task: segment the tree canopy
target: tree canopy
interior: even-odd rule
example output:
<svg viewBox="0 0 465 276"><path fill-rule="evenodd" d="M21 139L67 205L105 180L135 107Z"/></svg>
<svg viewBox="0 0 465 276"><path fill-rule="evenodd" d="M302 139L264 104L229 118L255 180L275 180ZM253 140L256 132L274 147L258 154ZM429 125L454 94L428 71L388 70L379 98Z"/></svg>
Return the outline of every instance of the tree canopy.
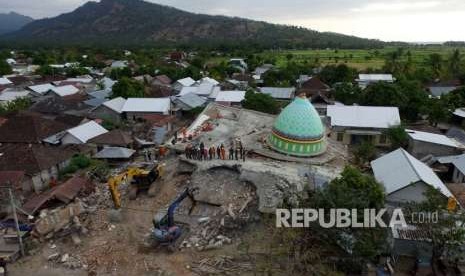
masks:
<svg viewBox="0 0 465 276"><path fill-rule="evenodd" d="M113 85L112 90L112 96L113 98L120 97L126 98L137 97L144 97L145 93L144 92L144 85L138 81L126 77L122 77L118 82Z"/></svg>
<svg viewBox="0 0 465 276"><path fill-rule="evenodd" d="M271 114L275 114L279 113L279 105L274 98L267 94L259 93L254 92L256 91L250 90L246 92L245 99L242 104L243 107L249 109L267 113Z"/></svg>

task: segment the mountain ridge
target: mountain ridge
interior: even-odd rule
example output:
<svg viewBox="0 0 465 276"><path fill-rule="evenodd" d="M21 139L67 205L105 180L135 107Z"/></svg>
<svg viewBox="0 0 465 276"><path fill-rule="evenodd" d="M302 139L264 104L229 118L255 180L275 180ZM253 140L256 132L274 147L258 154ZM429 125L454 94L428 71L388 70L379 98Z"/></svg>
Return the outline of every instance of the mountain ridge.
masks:
<svg viewBox="0 0 465 276"><path fill-rule="evenodd" d="M0 35L8 33L19 30L20 29L27 24L33 21L34 19L28 16L26 16L12 11L8 13L0 13Z"/></svg>
<svg viewBox="0 0 465 276"><path fill-rule="evenodd" d="M81 45L86 44L105 45L105 44L134 46L139 45L197 45L248 44L271 48L368 48L379 47L384 43L379 41L332 33L319 32L301 27L274 24L237 17L230 17L219 15L208 15L188 12L176 8L138 0L102 0L98 2L87 2L73 11L51 18L36 20L19 30L1 37L4 41L19 42L31 42L45 44L74 44Z"/></svg>

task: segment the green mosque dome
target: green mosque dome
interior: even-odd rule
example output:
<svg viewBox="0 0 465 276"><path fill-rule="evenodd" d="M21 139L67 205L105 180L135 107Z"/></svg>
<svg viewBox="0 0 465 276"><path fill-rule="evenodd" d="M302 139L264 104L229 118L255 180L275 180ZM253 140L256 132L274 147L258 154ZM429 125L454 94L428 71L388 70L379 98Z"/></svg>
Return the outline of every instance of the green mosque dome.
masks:
<svg viewBox="0 0 465 276"><path fill-rule="evenodd" d="M268 138L269 145L275 150L285 154L297 156L308 157L322 154L326 150L325 129L318 113L308 99L303 96L299 96L283 110L276 120L273 127L272 132Z"/></svg>

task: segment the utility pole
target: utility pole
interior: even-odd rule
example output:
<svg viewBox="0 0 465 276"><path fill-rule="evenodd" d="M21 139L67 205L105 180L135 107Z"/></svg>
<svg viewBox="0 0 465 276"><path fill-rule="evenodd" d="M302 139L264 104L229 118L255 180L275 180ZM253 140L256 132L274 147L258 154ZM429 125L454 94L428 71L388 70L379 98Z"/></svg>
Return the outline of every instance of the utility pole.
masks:
<svg viewBox="0 0 465 276"><path fill-rule="evenodd" d="M12 209L13 214L16 228L19 241L20 248L21 252L21 254L24 258L25 255L23 243L20 229L17 215L16 210L16 204L15 204L13 195L12 190L11 188L8 188L10 198L10 202Z"/></svg>

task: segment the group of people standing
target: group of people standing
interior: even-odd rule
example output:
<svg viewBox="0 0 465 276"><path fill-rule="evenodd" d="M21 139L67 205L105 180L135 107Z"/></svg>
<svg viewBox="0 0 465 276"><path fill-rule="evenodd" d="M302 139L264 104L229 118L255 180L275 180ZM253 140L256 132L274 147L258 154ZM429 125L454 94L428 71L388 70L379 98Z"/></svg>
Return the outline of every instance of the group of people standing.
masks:
<svg viewBox="0 0 465 276"><path fill-rule="evenodd" d="M202 141L198 146L194 146L190 143L186 145L185 152L186 157L189 159L204 161L216 159L226 160L226 156L230 160L241 160L245 161L246 151L242 144L240 140L235 140L237 141L232 143L228 149L222 144L218 146L213 145L210 147L206 147Z"/></svg>

